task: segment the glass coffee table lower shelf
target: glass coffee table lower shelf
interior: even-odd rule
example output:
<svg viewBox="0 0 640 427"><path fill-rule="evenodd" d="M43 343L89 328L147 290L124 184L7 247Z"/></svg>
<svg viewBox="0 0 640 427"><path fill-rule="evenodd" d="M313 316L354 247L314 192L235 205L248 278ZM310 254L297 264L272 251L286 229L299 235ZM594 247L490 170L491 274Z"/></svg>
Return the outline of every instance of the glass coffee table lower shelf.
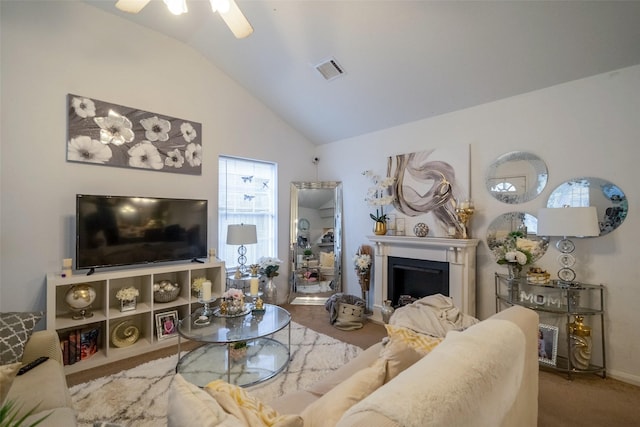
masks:
<svg viewBox="0 0 640 427"><path fill-rule="evenodd" d="M180 359L176 369L186 380L200 387L206 386L209 382L220 379L232 384L245 387L253 385L269 379L281 372L288 364L290 356L288 347L272 338L260 338L247 343L247 350L245 355L235 359L228 347L233 344L208 344L201 346L190 352Z"/></svg>
<svg viewBox="0 0 640 427"><path fill-rule="evenodd" d="M216 306L210 311L198 310L178 322L178 351L180 351L180 339L184 338L204 344L181 357L176 367L176 372L180 373L186 380L202 388L212 381L220 379L239 386L250 386L271 378L281 372L289 364L291 339L290 314L284 309L276 305L264 304L264 310L247 310L240 315L228 316L217 314Z"/></svg>

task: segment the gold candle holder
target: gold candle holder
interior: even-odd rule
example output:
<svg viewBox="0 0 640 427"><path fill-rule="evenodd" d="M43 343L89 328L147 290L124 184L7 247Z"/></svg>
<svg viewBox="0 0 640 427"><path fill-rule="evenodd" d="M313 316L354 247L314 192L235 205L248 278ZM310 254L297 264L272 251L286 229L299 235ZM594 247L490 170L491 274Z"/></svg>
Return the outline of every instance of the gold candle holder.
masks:
<svg viewBox="0 0 640 427"><path fill-rule="evenodd" d="M470 235L468 230L470 221L475 211L474 203L470 200L465 200L458 205L455 209L456 213L462 229L462 239L469 239Z"/></svg>

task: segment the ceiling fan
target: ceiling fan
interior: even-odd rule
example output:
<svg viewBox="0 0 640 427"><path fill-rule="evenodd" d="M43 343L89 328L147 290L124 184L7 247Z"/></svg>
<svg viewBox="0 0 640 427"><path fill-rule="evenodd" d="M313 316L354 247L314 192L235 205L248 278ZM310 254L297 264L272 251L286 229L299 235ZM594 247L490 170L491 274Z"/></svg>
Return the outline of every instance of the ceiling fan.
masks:
<svg viewBox="0 0 640 427"><path fill-rule="evenodd" d="M235 0L209 0L214 13L217 11L225 22L236 38L240 39L248 36L253 33L253 28L237 5ZM118 0L115 6L122 11L132 13L139 13L151 0ZM163 0L172 14L179 15L187 12L186 0Z"/></svg>

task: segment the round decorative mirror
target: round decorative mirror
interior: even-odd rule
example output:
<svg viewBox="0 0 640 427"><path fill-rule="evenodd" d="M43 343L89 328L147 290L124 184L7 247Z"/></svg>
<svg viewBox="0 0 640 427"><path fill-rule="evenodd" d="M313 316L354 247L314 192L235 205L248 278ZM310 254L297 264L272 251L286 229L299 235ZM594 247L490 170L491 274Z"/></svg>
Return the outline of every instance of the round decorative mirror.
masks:
<svg viewBox="0 0 640 427"><path fill-rule="evenodd" d="M544 161L534 154L520 151L515 151L504 154L496 159L489 167L487 173L485 182L487 190L493 197L502 202L509 204L514 204L523 203L531 200L538 196L546 186L548 178L548 173L546 165Z"/></svg>
<svg viewBox="0 0 640 427"><path fill-rule="evenodd" d="M628 213L628 201L624 192L616 185L604 179L589 177L582 177L569 180L561 184L551 193L547 202L547 208L557 208L566 206L575 207L584 207L593 206L597 208L600 232L600 236L607 234L619 227L625 219Z"/></svg>
<svg viewBox="0 0 640 427"><path fill-rule="evenodd" d="M537 218L533 215L523 212L510 212L501 215L492 221L487 230L486 243L491 251L504 244L510 233L517 231L522 232L525 238L533 242L538 242L536 250L531 251L533 263L546 253L549 243L549 238L546 236L537 236Z"/></svg>

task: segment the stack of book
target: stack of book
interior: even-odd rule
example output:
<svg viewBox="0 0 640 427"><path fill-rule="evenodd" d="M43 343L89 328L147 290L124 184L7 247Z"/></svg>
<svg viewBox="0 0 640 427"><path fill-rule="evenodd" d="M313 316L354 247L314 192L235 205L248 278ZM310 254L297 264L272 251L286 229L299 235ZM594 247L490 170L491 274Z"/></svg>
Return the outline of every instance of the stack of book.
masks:
<svg viewBox="0 0 640 427"><path fill-rule="evenodd" d="M100 330L99 326L94 327L72 330L67 333L61 341L61 347L63 355L63 361L64 365L71 365L77 362L88 359L98 351Z"/></svg>

